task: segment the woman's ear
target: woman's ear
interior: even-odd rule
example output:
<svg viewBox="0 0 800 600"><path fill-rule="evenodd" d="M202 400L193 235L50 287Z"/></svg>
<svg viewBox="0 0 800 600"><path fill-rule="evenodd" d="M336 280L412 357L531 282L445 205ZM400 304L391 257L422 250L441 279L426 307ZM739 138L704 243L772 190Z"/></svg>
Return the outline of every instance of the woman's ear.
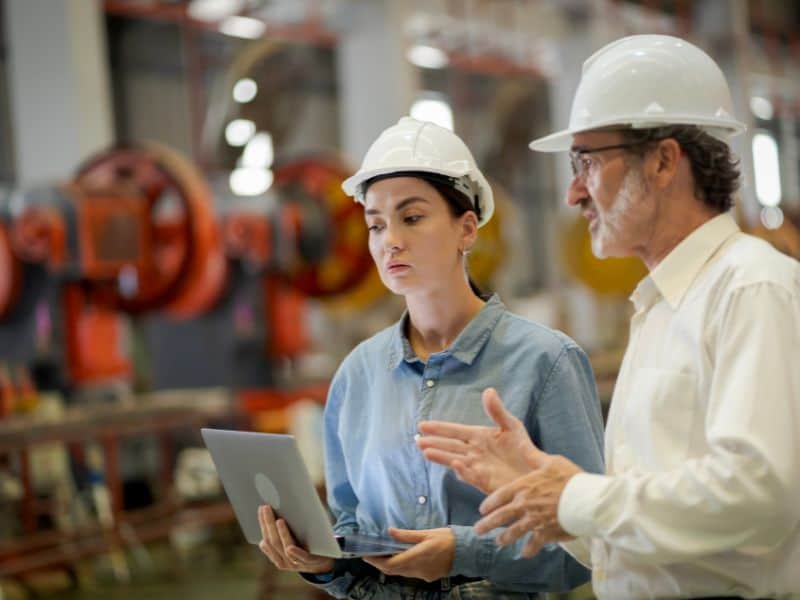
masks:
<svg viewBox="0 0 800 600"><path fill-rule="evenodd" d="M476 213L473 211L468 211L460 217L461 222L462 244L462 250L469 250L476 241L478 229L478 221Z"/></svg>

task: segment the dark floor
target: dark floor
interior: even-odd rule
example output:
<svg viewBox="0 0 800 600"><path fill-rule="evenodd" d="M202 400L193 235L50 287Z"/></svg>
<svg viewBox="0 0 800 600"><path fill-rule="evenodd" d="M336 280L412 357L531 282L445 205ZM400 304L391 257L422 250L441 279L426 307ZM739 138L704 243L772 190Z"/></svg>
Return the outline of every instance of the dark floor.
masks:
<svg viewBox="0 0 800 600"><path fill-rule="evenodd" d="M258 600L321 600L329 597L304 582L297 574L276 571L256 547L245 543L236 523L174 532L170 539L118 552L113 555L97 556L74 565L70 570L53 570L32 574L21 581L0 581L0 600L209 600L213 599ZM587 600L594 598L588 585L568 595L547 594L547 600Z"/></svg>
<svg viewBox="0 0 800 600"><path fill-rule="evenodd" d="M280 572L272 568L256 548L225 532L216 531L192 540L175 539L145 546L114 556L100 556L82 562L69 571L55 570L32 574L21 581L0 581L0 600L135 600L209 600L214 599L259 600L307 600L325 597L295 574Z"/></svg>

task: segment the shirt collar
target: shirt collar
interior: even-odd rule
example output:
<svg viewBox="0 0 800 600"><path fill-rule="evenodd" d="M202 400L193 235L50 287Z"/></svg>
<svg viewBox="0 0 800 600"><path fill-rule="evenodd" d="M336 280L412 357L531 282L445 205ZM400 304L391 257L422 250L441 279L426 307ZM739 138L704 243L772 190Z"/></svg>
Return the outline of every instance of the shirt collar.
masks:
<svg viewBox="0 0 800 600"><path fill-rule="evenodd" d="M725 241L740 230L730 213L726 212L711 219L696 229L675 247L637 287L630 299L638 309L652 305L660 294L674 311L679 306L683 297L704 266Z"/></svg>
<svg viewBox="0 0 800 600"><path fill-rule="evenodd" d="M460 333L449 348L445 351L464 364L471 365L477 355L486 343L505 309L504 305L497 295L493 294L477 314ZM407 309L401 318L393 327L390 341L388 366L390 370L397 368L404 359L407 363L420 360L413 350L405 333L409 316Z"/></svg>

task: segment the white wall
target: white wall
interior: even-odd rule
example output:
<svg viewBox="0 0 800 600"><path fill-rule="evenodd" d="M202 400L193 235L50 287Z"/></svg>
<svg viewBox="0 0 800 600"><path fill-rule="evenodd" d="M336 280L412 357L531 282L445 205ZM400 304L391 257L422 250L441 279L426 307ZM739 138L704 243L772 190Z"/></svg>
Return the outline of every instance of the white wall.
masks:
<svg viewBox="0 0 800 600"><path fill-rule="evenodd" d="M113 139L113 132L102 11L100 3L93 0L6 0L6 35L8 42L8 77L17 182L21 187L65 179L89 155L109 145Z"/></svg>

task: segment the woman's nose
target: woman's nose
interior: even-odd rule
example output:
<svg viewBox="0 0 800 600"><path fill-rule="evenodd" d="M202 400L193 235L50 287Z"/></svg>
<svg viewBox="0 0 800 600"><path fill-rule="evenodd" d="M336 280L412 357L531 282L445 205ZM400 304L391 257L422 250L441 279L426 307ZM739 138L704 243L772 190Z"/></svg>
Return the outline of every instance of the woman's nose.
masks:
<svg viewBox="0 0 800 600"><path fill-rule="evenodd" d="M402 241L396 229L390 225L387 225L383 237L383 245L386 252L397 252L402 246Z"/></svg>

